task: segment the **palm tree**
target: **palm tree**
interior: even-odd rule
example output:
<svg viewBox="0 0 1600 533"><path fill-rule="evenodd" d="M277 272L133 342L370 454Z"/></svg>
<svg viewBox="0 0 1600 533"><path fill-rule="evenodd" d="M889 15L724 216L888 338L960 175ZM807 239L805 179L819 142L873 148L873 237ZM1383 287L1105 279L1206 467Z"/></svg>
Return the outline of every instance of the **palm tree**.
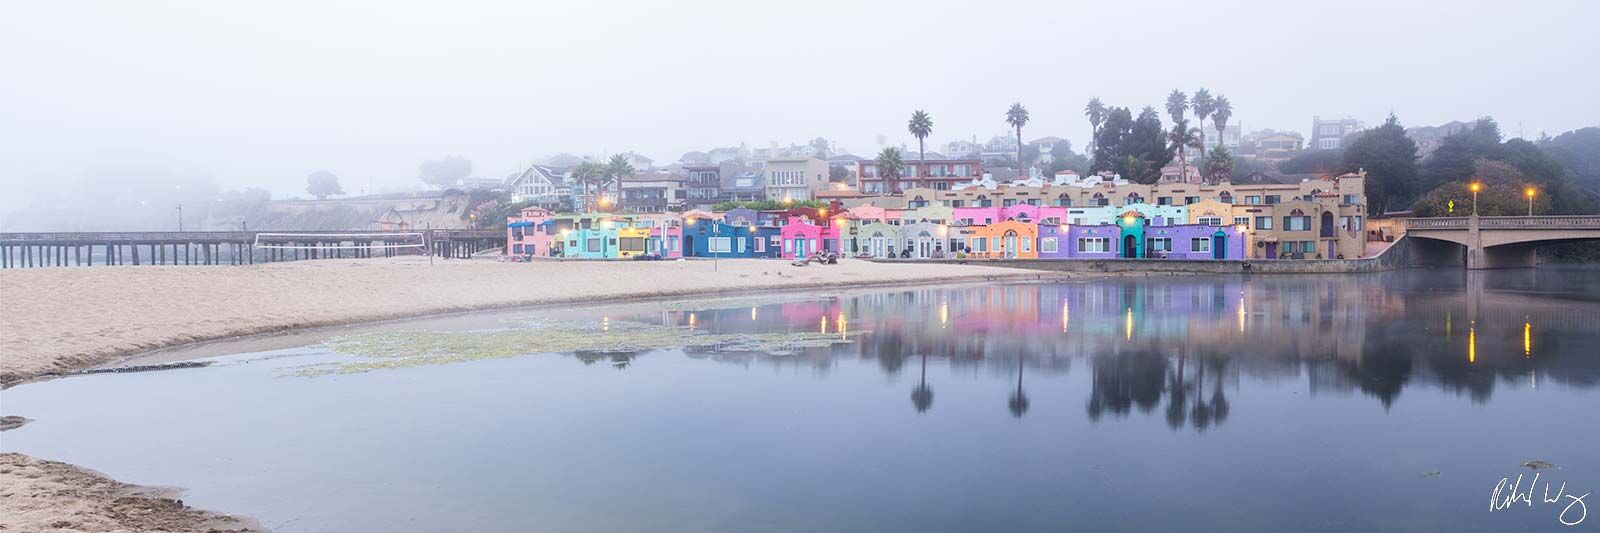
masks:
<svg viewBox="0 0 1600 533"><path fill-rule="evenodd" d="M1177 89L1173 89L1169 95L1166 102L1166 110L1172 118L1175 123L1186 115L1190 105L1186 95L1181 91Z"/></svg>
<svg viewBox="0 0 1600 533"><path fill-rule="evenodd" d="M1085 116L1090 120L1092 133L1089 151L1091 155L1094 153L1094 144L1098 137L1101 125L1105 122L1107 108L1097 96L1090 99L1085 108Z"/></svg>
<svg viewBox="0 0 1600 533"><path fill-rule="evenodd" d="M1187 121L1181 112L1176 116L1174 127L1168 134L1168 142L1176 149L1180 164L1180 175L1183 181L1187 181L1187 161L1185 149L1202 143L1199 128L1192 128L1187 125Z"/></svg>
<svg viewBox="0 0 1600 533"><path fill-rule="evenodd" d="M1192 100L1192 108L1198 120L1197 125L1202 128L1205 126L1205 120L1216 110L1215 101L1207 89L1202 88L1196 91ZM1199 155L1202 161L1205 159L1205 147L1202 139L1201 146Z"/></svg>
<svg viewBox="0 0 1600 533"><path fill-rule="evenodd" d="M608 162L604 165L603 178L601 181L603 188L611 188L617 191L620 191L621 184L624 179L633 175L635 170L628 161L626 156L622 154L617 154L612 156Z"/></svg>
<svg viewBox="0 0 1600 533"><path fill-rule="evenodd" d="M918 386L914 388L911 397L914 407L919 414L930 410L934 395L931 387L927 385L926 378L926 354L921 354L921 378Z"/></svg>
<svg viewBox="0 0 1600 533"><path fill-rule="evenodd" d="M590 188L599 182L604 171L604 167L592 161L584 160L570 170L568 177L575 183L581 187L581 196L583 200L582 208L584 212L592 211L590 196Z"/></svg>
<svg viewBox="0 0 1600 533"><path fill-rule="evenodd" d="M909 132L919 140L919 163L925 163L925 148L924 144L925 138L931 134L933 126L930 115L923 110L916 110L911 117L908 126ZM918 172L925 172L925 165L918 165L922 169Z"/></svg>
<svg viewBox="0 0 1600 533"><path fill-rule="evenodd" d="M1226 97L1219 94L1216 98L1212 115L1213 122L1218 133L1217 145L1222 145L1223 139L1223 134L1232 111L1231 104Z"/></svg>
<svg viewBox="0 0 1600 533"><path fill-rule="evenodd" d="M899 150L893 147L885 147L876 158L876 167L880 178L884 184L886 194L897 192L899 179L904 167L903 159Z"/></svg>
<svg viewBox="0 0 1600 533"><path fill-rule="evenodd" d="M1021 129L1029 122L1029 114L1026 108L1019 102L1012 104L1006 113L1006 122L1015 128L1018 143L1017 152L1017 162L1020 168L1022 161L1021 150L1022 146Z"/></svg>

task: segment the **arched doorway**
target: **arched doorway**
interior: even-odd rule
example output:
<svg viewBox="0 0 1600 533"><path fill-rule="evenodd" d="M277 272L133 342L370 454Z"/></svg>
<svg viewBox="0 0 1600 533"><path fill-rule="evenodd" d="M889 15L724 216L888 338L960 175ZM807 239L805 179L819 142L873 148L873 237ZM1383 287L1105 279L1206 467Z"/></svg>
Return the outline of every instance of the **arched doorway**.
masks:
<svg viewBox="0 0 1600 533"><path fill-rule="evenodd" d="M1018 234L1013 230L1007 230L1003 236L1003 257L1008 258L1013 258L1017 257L1018 241Z"/></svg>
<svg viewBox="0 0 1600 533"><path fill-rule="evenodd" d="M869 242L869 256L880 258L888 258L888 251L887 240L881 232L873 232Z"/></svg>
<svg viewBox="0 0 1600 533"><path fill-rule="evenodd" d="M918 235L917 242L917 258L926 259L933 257L934 253L934 243L930 232L923 231Z"/></svg>
<svg viewBox="0 0 1600 533"><path fill-rule="evenodd" d="M683 240L683 255L688 256L697 256L701 255L695 249L695 239L693 235L684 235Z"/></svg>
<svg viewBox="0 0 1600 533"><path fill-rule="evenodd" d="M1224 259L1228 256L1226 255L1227 237L1223 231L1218 231L1213 234L1211 246L1213 259Z"/></svg>
<svg viewBox="0 0 1600 533"><path fill-rule="evenodd" d="M1123 237L1123 244L1122 257L1127 258L1137 258L1137 248L1138 240L1136 236L1130 234Z"/></svg>
<svg viewBox="0 0 1600 533"><path fill-rule="evenodd" d="M1321 226L1320 234L1322 238L1331 238L1335 236L1334 223L1334 218L1331 212L1325 211L1321 217L1320 228Z"/></svg>

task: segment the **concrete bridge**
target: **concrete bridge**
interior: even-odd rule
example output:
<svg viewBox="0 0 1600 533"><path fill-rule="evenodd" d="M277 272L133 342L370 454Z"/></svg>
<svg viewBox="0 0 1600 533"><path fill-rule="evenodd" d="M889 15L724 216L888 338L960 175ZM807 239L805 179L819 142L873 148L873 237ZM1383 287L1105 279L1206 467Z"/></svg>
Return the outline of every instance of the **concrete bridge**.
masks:
<svg viewBox="0 0 1600 533"><path fill-rule="evenodd" d="M1412 241L1412 246L1419 264L1464 264L1469 269L1535 267L1535 250L1541 246L1583 241L1600 241L1600 216L1594 215L1572 216L1480 217L1413 218L1405 220L1406 234Z"/></svg>

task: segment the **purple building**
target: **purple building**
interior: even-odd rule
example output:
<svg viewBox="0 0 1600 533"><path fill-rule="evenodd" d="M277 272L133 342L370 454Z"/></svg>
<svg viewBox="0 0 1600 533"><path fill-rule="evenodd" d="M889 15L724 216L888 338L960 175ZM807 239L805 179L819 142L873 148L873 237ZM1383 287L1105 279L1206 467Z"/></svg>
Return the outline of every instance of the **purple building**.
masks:
<svg viewBox="0 0 1600 533"><path fill-rule="evenodd" d="M1245 243L1237 228L1229 226L1189 225L1161 226L1145 226L1139 222L1125 226L1118 224L1092 225L1039 225L1038 256L1042 259L1113 259L1117 258L1196 259L1241 259L1245 257Z"/></svg>

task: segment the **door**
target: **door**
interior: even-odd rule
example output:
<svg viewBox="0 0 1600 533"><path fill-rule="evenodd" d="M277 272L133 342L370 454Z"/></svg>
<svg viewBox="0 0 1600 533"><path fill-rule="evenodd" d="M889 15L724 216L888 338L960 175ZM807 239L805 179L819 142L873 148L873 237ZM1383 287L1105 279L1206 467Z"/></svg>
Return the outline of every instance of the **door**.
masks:
<svg viewBox="0 0 1600 533"><path fill-rule="evenodd" d="M1265 258L1272 259L1278 259L1278 244L1275 242L1267 242L1265 246L1266 253L1265 254Z"/></svg>
<svg viewBox="0 0 1600 533"><path fill-rule="evenodd" d="M1009 231L1004 235L1003 256L1006 258L1014 258L1017 256L1018 238L1015 232Z"/></svg>
<svg viewBox="0 0 1600 533"><path fill-rule="evenodd" d="M1227 237L1220 233L1213 235L1211 244L1212 250L1213 259L1226 259L1226 243Z"/></svg>
<svg viewBox="0 0 1600 533"><path fill-rule="evenodd" d="M695 251L695 238L690 235L685 235L683 238L683 256L701 256L696 249Z"/></svg>
<svg viewBox="0 0 1600 533"><path fill-rule="evenodd" d="M1127 258L1137 258L1137 238L1132 235L1126 235L1123 240L1123 252L1122 257Z"/></svg>

